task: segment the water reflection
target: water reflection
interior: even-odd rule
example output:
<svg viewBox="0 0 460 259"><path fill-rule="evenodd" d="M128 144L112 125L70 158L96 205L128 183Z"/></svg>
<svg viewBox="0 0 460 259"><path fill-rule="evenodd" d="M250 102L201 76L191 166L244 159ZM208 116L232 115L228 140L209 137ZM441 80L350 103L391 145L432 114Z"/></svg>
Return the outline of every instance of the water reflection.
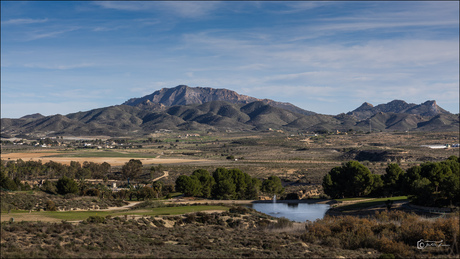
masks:
<svg viewBox="0 0 460 259"><path fill-rule="evenodd" d="M297 203L287 203L288 208L297 208L299 204Z"/></svg>
<svg viewBox="0 0 460 259"><path fill-rule="evenodd" d="M322 219L329 208L329 204L319 204L297 203L286 203L278 202L276 203L254 203L249 206L254 209L265 214L280 218L280 217L284 217L297 222L304 222L307 220L313 221L317 219Z"/></svg>

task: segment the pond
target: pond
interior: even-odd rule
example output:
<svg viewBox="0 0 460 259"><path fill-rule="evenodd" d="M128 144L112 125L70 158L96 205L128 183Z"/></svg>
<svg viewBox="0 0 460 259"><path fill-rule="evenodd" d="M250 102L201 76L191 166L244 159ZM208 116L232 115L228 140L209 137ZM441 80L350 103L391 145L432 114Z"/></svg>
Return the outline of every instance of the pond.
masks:
<svg viewBox="0 0 460 259"><path fill-rule="evenodd" d="M273 202L271 203L254 203L248 206L258 211L271 216L280 218L283 217L290 219L292 221L300 222L304 222L307 220L313 221L317 219L322 219L330 206L327 204L320 204L298 203Z"/></svg>

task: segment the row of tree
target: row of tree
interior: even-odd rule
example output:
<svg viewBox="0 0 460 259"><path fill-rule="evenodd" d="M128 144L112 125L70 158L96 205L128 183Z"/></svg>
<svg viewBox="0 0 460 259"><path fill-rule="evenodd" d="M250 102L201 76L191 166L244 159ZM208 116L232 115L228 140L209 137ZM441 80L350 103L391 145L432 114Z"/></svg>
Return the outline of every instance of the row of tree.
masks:
<svg viewBox="0 0 460 259"><path fill-rule="evenodd" d="M148 186L134 185L130 185L128 189L123 189L117 192L113 191L103 184L92 184L83 180L77 181L66 176L64 176L56 181L47 180L39 187L35 185L34 190L40 190L52 194L66 195L70 194L82 196L95 196L101 198L129 200L139 200L156 199L170 196L170 194L174 192L174 185L168 184L164 184L160 181L157 181ZM11 179L4 171L0 171L0 188L7 190L29 190L33 189L29 185L21 183L20 181Z"/></svg>
<svg viewBox="0 0 460 259"><path fill-rule="evenodd" d="M460 197L460 162L459 158L455 156L451 156L447 160L440 162L426 162L410 168L406 171L400 168L398 164L389 164L384 175L372 174L368 168L356 161L350 161L342 166L333 168L323 179L323 184L324 192L332 198L358 197L365 196L384 196L409 195L412 201L417 204L429 206L436 206L459 205Z"/></svg>
<svg viewBox="0 0 460 259"><path fill-rule="evenodd" d="M258 199L259 191L261 190L272 195L277 194L281 194L284 190L281 184L281 180L277 177L273 176L261 182L258 178L254 178L238 169L217 168L211 175L207 170L201 169L195 170L191 176L183 175L179 176L176 181L176 190L183 193L186 196L202 197L207 198L232 200L230 199Z"/></svg>
<svg viewBox="0 0 460 259"><path fill-rule="evenodd" d="M65 176L72 179L84 180L82 179L107 179L111 178L116 179L132 180L137 179L143 173L143 166L141 161L137 159L131 159L122 166L121 171L111 174L112 168L110 164L106 162L100 163L88 162L86 161L82 164L76 161L71 161L69 165L64 164L52 161L43 164L41 160L37 161L24 161L21 159L16 160L1 160L0 167L1 171L7 176L17 182L26 180L49 179L55 179ZM158 164L158 167L152 167L150 170L152 175L156 171L162 171L162 166Z"/></svg>
<svg viewBox="0 0 460 259"><path fill-rule="evenodd" d="M43 164L41 160L37 161L24 161L21 159L15 160L1 160L0 168L6 175L12 179L25 180L43 178L60 178L64 176L74 179L102 179L107 177L111 170L111 165L106 162L100 164L92 162L84 162L82 166L81 162L71 161L69 165L59 163L52 161Z"/></svg>

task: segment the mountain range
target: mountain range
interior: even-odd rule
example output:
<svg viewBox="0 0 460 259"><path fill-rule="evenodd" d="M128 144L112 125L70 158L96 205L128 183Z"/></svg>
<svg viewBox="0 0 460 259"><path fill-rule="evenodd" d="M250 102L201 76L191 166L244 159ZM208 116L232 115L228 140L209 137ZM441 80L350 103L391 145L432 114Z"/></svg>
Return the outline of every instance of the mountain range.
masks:
<svg viewBox="0 0 460 259"><path fill-rule="evenodd" d="M18 119L1 118L1 137L24 137L66 135L81 136L96 135L119 136L128 136L149 134L161 130L186 131L190 130L199 131L252 131L272 129L281 129L287 131L346 131L350 130L361 131L425 131L459 131L459 116L452 114L438 106L435 101L430 101L420 104L412 104L399 100L375 106L365 103L353 111L336 115L324 115L302 109L289 103L278 102L270 99L261 99L239 94L230 90L180 85L173 88L164 88L144 97L130 99L123 104L64 115L44 116L40 114L27 115Z"/></svg>

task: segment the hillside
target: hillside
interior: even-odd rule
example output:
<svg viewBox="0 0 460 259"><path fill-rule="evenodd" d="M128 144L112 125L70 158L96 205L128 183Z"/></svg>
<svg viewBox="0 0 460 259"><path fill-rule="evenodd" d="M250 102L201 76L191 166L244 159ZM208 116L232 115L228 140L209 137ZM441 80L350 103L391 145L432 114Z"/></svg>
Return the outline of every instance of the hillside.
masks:
<svg viewBox="0 0 460 259"><path fill-rule="evenodd" d="M451 114L437 105L436 101L427 101L419 105L406 103L405 101L399 100L394 100L390 102L385 104L381 104L374 107L373 105L366 102L356 109L346 114L353 116L358 119L361 120L367 119L379 113L398 113L411 114L423 116L435 116L441 114Z"/></svg>
<svg viewBox="0 0 460 259"><path fill-rule="evenodd" d="M173 88L162 89L142 98L130 99L122 105L118 105L63 115L44 116L40 114L28 115L18 119L2 119L1 136L5 138L13 137L69 135L77 136L88 135L127 136L142 135L161 130L186 131L192 130L199 131L255 131L273 129L281 129L287 131L302 131L306 132L319 131L347 131L351 130L364 132L375 131L459 131L459 117L448 112L438 106L435 101L430 101L417 105L398 100L375 106L365 103L351 112L335 116L318 114L306 111L296 112L299 108L287 103L281 103L265 99L263 100L238 94L230 90L182 86Z"/></svg>
<svg viewBox="0 0 460 259"><path fill-rule="evenodd" d="M132 106L143 108L157 109L166 106L184 105L201 104L214 101L223 101L236 104L248 104L257 101L261 101L272 106L284 109L289 111L306 115L312 115L316 113L304 110L289 103L278 102L268 99L259 99L257 98L239 94L234 91L226 89L217 89L205 87L191 87L184 85L180 85L173 88L164 88L153 93L140 98L132 98L122 104Z"/></svg>

